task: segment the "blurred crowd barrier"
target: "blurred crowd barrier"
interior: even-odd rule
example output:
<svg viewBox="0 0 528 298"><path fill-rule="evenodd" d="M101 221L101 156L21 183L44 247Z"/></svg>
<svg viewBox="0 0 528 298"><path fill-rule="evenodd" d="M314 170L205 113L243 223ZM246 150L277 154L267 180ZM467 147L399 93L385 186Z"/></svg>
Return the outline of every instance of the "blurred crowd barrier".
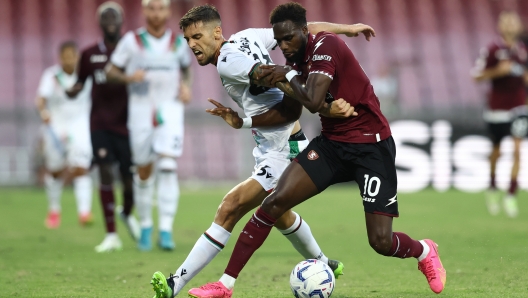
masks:
<svg viewBox="0 0 528 298"><path fill-rule="evenodd" d="M450 187L471 191L484 189L487 179L486 155L491 145L484 137L484 127L481 117L487 88L474 84L469 75L480 48L497 38L495 27L497 14L504 9L517 10L526 22L528 18L528 0L299 0L307 8L309 21L328 21L342 23L365 23L374 27L378 36L368 43L362 38L344 38L371 79L381 102L383 110L391 121L398 146L399 183L401 190L414 191L430 185L441 190ZM104 0L1 0L0 18L0 184L5 185L34 183L41 163L39 155L39 121L33 105L38 81L43 70L56 62L58 45L65 40L74 40L83 48L99 40L100 34L95 18L96 9ZM206 98L214 98L227 105L235 107L224 91L214 66L199 67L194 60L194 100L187 108L184 153L179 162L179 174L182 181L192 182L233 181L249 176L253 165L251 149L254 145L249 131L238 131L225 126L221 120L208 115L203 110L209 106ZM221 12L224 37L248 27L268 27L268 17L271 10L284 0L210 0ZM125 8L125 30L137 28L143 24L140 0L115 0ZM178 19L189 9L207 1L177 0L172 3L172 16L170 27L178 32ZM318 117L304 113L302 123L311 138L315 136L319 128ZM507 171L509 162L506 153L499 166L499 178ZM284 61L279 51L274 51L272 57L277 64ZM505 142L506 151L511 143Z"/></svg>

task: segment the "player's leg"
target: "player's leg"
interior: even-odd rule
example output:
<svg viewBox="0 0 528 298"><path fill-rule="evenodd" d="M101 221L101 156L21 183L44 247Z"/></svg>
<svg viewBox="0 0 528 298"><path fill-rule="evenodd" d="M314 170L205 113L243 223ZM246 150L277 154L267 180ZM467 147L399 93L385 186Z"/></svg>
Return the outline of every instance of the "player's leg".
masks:
<svg viewBox="0 0 528 298"><path fill-rule="evenodd" d="M57 144L53 141L48 133L43 134L44 155L46 172L44 179L45 188L48 200L48 214L44 224L51 229L58 228L60 224L61 202L60 204L64 181L64 175L66 166L66 162L60 148L57 148Z"/></svg>
<svg viewBox="0 0 528 298"><path fill-rule="evenodd" d="M363 202L369 243L376 252L385 256L403 258L416 258L419 262L419 267L426 277L432 290L437 293L443 290L445 283L445 271L440 260L435 243L431 240L427 239L419 241L413 239L403 232L393 232L392 228L393 218L398 216L397 188L397 177L395 163L395 146L391 136L389 139L373 144L369 144L368 153L362 155L361 165L356 166L355 175Z"/></svg>
<svg viewBox="0 0 528 298"><path fill-rule="evenodd" d="M177 209L180 193L178 180L176 159L181 156L183 148L184 130L183 124L184 116L184 108L182 103L178 101L169 101L159 105L155 114L157 126L155 130L153 141L153 149L160 157L158 161L156 169L157 183L157 195L159 215L159 244L162 249L171 250L175 247L172 234L173 224Z"/></svg>
<svg viewBox="0 0 528 298"><path fill-rule="evenodd" d="M113 135L113 143L114 153L119 163L119 169L123 191L123 207L118 211L120 219L122 220L133 240L137 242L140 237L140 225L136 218L132 213L133 205L134 207L133 184L132 161L129 137L120 135Z"/></svg>
<svg viewBox="0 0 528 298"><path fill-rule="evenodd" d="M257 180L250 178L236 186L225 195L218 209L212 224L198 240L185 260L182 264L176 271L174 277L166 281L164 277L161 273L155 273L152 283L157 290L169 287L165 282L173 283L170 290L175 296L180 292L182 288L221 252L231 236L231 232L238 221L248 212L261 204L265 197L269 194Z"/></svg>
<svg viewBox="0 0 528 298"><path fill-rule="evenodd" d="M80 225L91 224L93 219L91 214L93 185L91 177L89 175L89 171L92 161L92 147L88 119L78 119L78 121L70 123L69 130L69 138L67 154L67 161L69 170L69 174L72 179L75 197L76 199Z"/></svg>
<svg viewBox="0 0 528 298"><path fill-rule="evenodd" d="M517 191L518 187L518 183L517 179L520 169L520 159L522 138L518 137L514 137L513 140L514 145L513 158L513 163L511 171L510 181L510 185L507 194L503 200L504 210L506 214L510 217L516 217L518 214L518 206L516 196Z"/></svg>
<svg viewBox="0 0 528 298"><path fill-rule="evenodd" d="M489 156L490 168L490 183L487 191L486 192L486 203L488 210L491 215L497 215L500 211L500 194L496 186L496 166L501 154L500 149L501 140L509 134L509 123L488 123L488 132L490 139L492 143L492 148Z"/></svg>
<svg viewBox="0 0 528 298"><path fill-rule="evenodd" d="M115 199L113 186L114 180L113 169L113 165L116 160L111 140L111 136L109 132L101 130L97 131L92 131L91 136L94 161L98 168L100 184L99 187L99 195L105 223L106 231L105 237L101 243L95 247L95 252L108 252L122 249L122 244L116 231L114 208L115 210Z"/></svg>

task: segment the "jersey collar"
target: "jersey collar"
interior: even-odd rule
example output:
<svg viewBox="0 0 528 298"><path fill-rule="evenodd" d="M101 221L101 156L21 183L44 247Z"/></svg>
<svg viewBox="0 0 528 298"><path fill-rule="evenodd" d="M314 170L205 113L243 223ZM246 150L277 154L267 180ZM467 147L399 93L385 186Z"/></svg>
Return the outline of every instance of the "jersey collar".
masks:
<svg viewBox="0 0 528 298"><path fill-rule="evenodd" d="M232 43L232 41L224 40L221 45L215 53L215 56L212 64L216 66L217 64L218 58L220 54L220 51L223 46L228 43Z"/></svg>

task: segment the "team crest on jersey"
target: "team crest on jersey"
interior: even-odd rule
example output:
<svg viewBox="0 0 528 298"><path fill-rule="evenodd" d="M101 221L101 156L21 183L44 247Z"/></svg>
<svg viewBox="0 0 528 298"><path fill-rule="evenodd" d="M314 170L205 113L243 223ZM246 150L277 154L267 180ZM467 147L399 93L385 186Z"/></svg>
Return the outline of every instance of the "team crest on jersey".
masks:
<svg viewBox="0 0 528 298"><path fill-rule="evenodd" d="M307 158L310 160L315 160L319 158L319 155L313 150L312 150L307 154Z"/></svg>

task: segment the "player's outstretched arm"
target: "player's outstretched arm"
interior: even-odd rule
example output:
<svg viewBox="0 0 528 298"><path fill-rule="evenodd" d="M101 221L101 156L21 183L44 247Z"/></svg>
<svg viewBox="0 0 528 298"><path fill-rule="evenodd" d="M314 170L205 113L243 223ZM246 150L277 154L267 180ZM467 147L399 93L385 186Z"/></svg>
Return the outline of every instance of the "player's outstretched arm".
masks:
<svg viewBox="0 0 528 298"><path fill-rule="evenodd" d="M78 95L82 90L84 86L85 85L81 82L77 82L76 84L69 89L65 91L65 92L68 97L68 98L72 99Z"/></svg>
<svg viewBox="0 0 528 298"><path fill-rule="evenodd" d="M272 127L284 125L297 121L300 117L302 112L302 105L297 101L285 95L282 101L274 106L266 112L262 114L243 119L239 116L237 112L228 107L226 107L212 99L208 99L208 101L215 105L215 108L206 110L206 112L212 115L221 117L228 124L232 127L238 129L242 128L246 122L246 128L255 127Z"/></svg>
<svg viewBox="0 0 528 298"><path fill-rule="evenodd" d="M308 29L311 34L316 34L322 31L331 32L337 34L343 34L349 37L353 37L357 36L361 33L364 35L367 41L370 41L371 37L375 37L376 34L373 28L368 25L360 23L354 24L340 24L324 22L308 22Z"/></svg>

